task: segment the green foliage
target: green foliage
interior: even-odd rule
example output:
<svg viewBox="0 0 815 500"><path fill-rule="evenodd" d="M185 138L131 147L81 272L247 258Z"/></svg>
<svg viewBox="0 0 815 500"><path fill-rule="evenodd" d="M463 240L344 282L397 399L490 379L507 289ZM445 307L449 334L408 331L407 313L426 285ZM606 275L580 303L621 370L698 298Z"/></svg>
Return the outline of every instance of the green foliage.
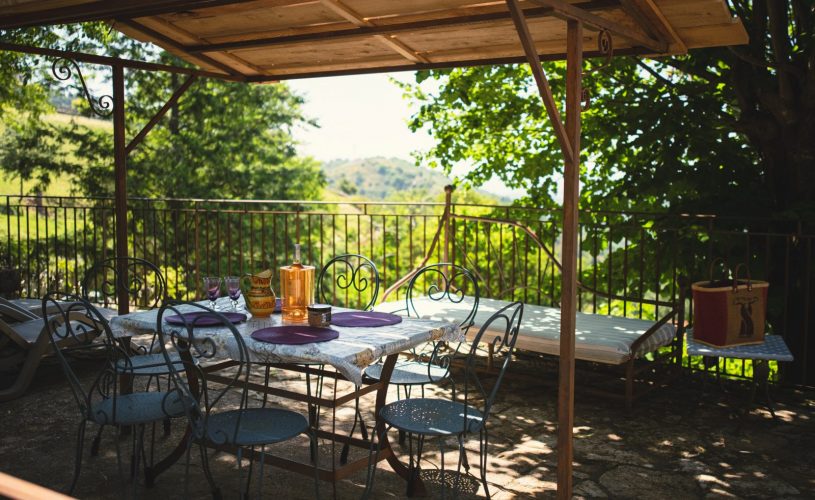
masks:
<svg viewBox="0 0 815 500"><path fill-rule="evenodd" d="M610 62L593 60L585 62L585 86L591 101L583 115L581 207L610 210L645 210L750 215L812 215L815 211L815 171L813 164L815 137L815 76L810 69L815 47L812 36L815 15L801 2L769 2L760 0L733 2L750 34L750 46L699 50L688 55L651 60L623 57ZM417 72L416 84L405 84L405 93L418 106L410 124L413 131L427 128L438 142L419 158L450 172L458 162L468 162L476 167L467 178L477 185L496 175L510 186L526 189L531 206L552 207L563 158L526 65ZM564 88L565 63L543 64L554 90ZM424 92L421 83L429 78L441 85L437 93Z"/></svg>

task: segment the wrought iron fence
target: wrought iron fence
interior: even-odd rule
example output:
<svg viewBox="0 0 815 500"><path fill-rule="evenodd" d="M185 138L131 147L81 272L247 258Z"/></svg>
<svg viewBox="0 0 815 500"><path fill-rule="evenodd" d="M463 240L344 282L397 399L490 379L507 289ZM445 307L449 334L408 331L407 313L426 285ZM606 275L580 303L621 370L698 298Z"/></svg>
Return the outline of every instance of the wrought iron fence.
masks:
<svg viewBox="0 0 815 500"><path fill-rule="evenodd" d="M450 218L444 218L445 203L425 203L201 200L195 199L130 199L128 216L129 254L156 263L166 275L171 296L188 299L200 297L200 278L205 275L232 275L274 268L291 261L294 242L303 244L305 261L318 265L341 253L361 253L376 262L386 288L391 286L421 262L452 261L477 273L484 296L557 306L560 294L559 262L560 212L528 208L469 204L450 204ZM580 293L578 307L585 312L653 319L660 314L660 302L677 301L680 275L695 281L707 278L707 265L715 256L749 264L754 278L771 281L768 315L772 331L784 335L797 359L784 375L794 382L812 383L815 378L808 367L814 355L812 341L815 276L813 269L815 230L796 221L746 220L699 215L667 215L640 213L582 212L580 221L578 275L585 287ZM40 296L50 289L76 290L84 272L94 262L114 254L113 200L105 198L7 196L0 197L0 257L22 273L22 296ZM728 372L750 377L751 364L729 361ZM700 360L687 359L690 366L701 366ZM692 303L687 303L688 318L692 318ZM398 288L387 300L399 298Z"/></svg>

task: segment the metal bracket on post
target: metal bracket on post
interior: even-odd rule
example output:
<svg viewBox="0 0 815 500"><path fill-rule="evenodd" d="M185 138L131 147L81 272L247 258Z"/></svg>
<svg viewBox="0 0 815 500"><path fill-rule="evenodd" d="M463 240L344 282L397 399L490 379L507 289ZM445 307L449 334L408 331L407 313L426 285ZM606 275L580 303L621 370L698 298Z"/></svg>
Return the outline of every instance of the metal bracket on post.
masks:
<svg viewBox="0 0 815 500"><path fill-rule="evenodd" d="M81 91L84 95L92 112L102 118L106 118L110 117L115 106L115 100L109 95L103 95L95 99L90 93L80 68L77 62L68 58L61 58L55 60L52 64L51 70L54 77L60 81L66 81L73 77L75 73L79 80Z"/></svg>

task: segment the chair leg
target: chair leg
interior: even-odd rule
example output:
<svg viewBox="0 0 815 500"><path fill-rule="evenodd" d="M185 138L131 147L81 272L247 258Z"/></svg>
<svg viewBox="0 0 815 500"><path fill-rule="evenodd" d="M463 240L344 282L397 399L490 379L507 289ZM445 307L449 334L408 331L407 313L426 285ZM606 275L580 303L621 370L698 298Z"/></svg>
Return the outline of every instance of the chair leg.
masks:
<svg viewBox="0 0 815 500"><path fill-rule="evenodd" d="M447 484L445 470L445 461L444 444L444 440L442 437L438 437L437 439L439 443L441 468L440 467L440 472L442 495L442 499L446 498L446 489Z"/></svg>
<svg viewBox="0 0 815 500"><path fill-rule="evenodd" d="M456 497L458 497L460 491L461 475L461 469L463 464L467 461L466 456L466 450L464 446L464 434L458 434L457 439L459 446L459 459L457 464L455 484L454 489Z"/></svg>
<svg viewBox="0 0 815 500"><path fill-rule="evenodd" d="M263 470L264 472L265 454L265 445L261 445L260 456L259 476L257 490L257 498L262 500L262 488L264 477ZM248 491L248 484L247 486L247 493Z"/></svg>
<svg viewBox="0 0 815 500"><path fill-rule="evenodd" d="M409 498L415 496L414 485L418 482L420 470L420 464L424 443L424 435L419 435L417 442L417 453L415 463L414 461L411 453L410 452L409 467L409 476L406 494ZM412 436L409 432L408 437L409 443L412 443ZM410 448L412 448L412 444L410 444Z"/></svg>
<svg viewBox="0 0 815 500"><path fill-rule="evenodd" d="M355 397L355 415L353 424L349 434L349 438L353 437L354 431L356 430L357 422L359 422L361 435L364 440L368 440L368 435L359 407L359 397ZM343 465L347 464L350 447L350 443L346 442L342 448L340 458L340 464Z"/></svg>
<svg viewBox="0 0 815 500"><path fill-rule="evenodd" d="M209 465L208 458L208 454L206 450L206 445L203 443L199 443L199 447L201 455L203 469L211 490L212 496L214 500L221 500L222 496L220 490L216 485Z"/></svg>
<svg viewBox="0 0 815 500"><path fill-rule="evenodd" d="M82 459L82 454L84 442L84 435L87 421L83 419L78 428L74 471L72 481L68 493L72 495L76 486L80 474Z"/></svg>
<svg viewBox="0 0 815 500"><path fill-rule="evenodd" d="M480 432L480 474L485 493L486 498L490 499L490 494L486 477L487 464L488 458L488 433L486 427L483 427Z"/></svg>
<svg viewBox="0 0 815 500"><path fill-rule="evenodd" d="M93 440L90 449L90 457L94 457L98 456L100 445L103 429L104 431L104 425L100 425L96 435Z"/></svg>

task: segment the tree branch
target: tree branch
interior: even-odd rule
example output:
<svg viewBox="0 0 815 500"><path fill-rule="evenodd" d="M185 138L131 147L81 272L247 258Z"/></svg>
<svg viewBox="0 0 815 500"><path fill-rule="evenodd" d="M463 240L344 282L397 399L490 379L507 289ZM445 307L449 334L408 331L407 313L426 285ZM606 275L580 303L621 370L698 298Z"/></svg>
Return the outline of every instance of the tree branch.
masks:
<svg viewBox="0 0 815 500"><path fill-rule="evenodd" d="M789 71L784 67L790 63L789 55L788 23L786 2L776 1L769 1L768 6L769 30L770 40L775 60L778 67L778 73L779 95L783 102L792 102L794 90L790 77Z"/></svg>

